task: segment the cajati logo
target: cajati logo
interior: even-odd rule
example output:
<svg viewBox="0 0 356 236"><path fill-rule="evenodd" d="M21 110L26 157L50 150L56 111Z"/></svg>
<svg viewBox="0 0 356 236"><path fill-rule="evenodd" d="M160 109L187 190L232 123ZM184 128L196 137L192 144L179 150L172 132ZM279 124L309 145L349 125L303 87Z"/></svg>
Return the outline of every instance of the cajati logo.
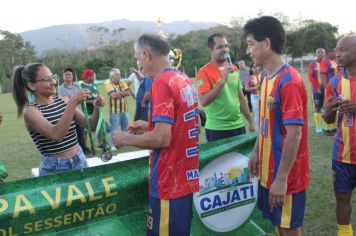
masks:
<svg viewBox="0 0 356 236"><path fill-rule="evenodd" d="M194 194L194 204L200 218L204 225L210 229L217 232L227 232L236 229L245 222L253 211L257 198L257 180L249 178L248 163L249 159L240 153L233 152L222 155L211 162L200 171L200 191Z"/></svg>

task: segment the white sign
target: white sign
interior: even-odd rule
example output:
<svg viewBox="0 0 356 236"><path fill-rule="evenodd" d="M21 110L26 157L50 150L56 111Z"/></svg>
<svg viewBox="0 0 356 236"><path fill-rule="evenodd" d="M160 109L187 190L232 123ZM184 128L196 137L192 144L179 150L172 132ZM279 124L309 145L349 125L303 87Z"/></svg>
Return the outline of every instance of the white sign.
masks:
<svg viewBox="0 0 356 236"><path fill-rule="evenodd" d="M200 171L200 177L199 181L200 187L200 191L194 194L194 205L203 224L211 230L218 232L227 232L238 228L249 218L255 206L257 200L258 180L255 178L250 179L249 175L248 166L249 158L237 152L232 152L223 155L212 161Z"/></svg>

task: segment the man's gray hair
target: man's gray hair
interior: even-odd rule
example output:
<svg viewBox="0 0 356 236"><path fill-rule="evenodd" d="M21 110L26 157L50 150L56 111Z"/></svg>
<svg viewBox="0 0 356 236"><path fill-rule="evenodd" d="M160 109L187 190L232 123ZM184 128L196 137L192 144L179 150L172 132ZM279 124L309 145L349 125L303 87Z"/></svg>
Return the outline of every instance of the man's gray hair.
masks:
<svg viewBox="0 0 356 236"><path fill-rule="evenodd" d="M316 53L319 51L323 51L323 53L325 53L325 49L323 48L318 48L316 49Z"/></svg>
<svg viewBox="0 0 356 236"><path fill-rule="evenodd" d="M110 78L111 79L114 74L117 73L121 74L119 69L118 68L115 68L111 69L111 70L109 74Z"/></svg>
<svg viewBox="0 0 356 236"><path fill-rule="evenodd" d="M148 48L155 53L162 56L167 56L169 53L170 49L168 41L161 36L157 34L142 34L137 40L135 44L136 49L140 50L141 51L147 48Z"/></svg>

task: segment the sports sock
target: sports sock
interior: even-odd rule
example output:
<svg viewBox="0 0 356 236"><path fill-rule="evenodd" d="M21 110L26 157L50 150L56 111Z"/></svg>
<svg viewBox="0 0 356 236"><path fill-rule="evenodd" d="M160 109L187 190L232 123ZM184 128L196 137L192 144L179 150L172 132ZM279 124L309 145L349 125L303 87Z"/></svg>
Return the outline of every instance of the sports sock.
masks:
<svg viewBox="0 0 356 236"><path fill-rule="evenodd" d="M322 124L321 113L316 113L315 111L314 115L315 127L317 128L321 128L322 126Z"/></svg>
<svg viewBox="0 0 356 236"><path fill-rule="evenodd" d="M338 228L338 236L353 236L353 232L351 224L345 225L340 225L339 223Z"/></svg>

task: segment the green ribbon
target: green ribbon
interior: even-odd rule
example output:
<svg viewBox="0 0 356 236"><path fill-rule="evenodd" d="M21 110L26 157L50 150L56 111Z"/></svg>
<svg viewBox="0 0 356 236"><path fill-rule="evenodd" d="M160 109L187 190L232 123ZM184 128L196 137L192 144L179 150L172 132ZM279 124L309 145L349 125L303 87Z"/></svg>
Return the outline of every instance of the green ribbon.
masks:
<svg viewBox="0 0 356 236"><path fill-rule="evenodd" d="M104 119L102 123L101 126L102 124L102 129L103 143L104 150L106 151L109 150L110 147L109 146L107 139L107 135L105 122ZM102 108L100 108L101 115L103 113L102 110ZM106 150L105 149L106 146Z"/></svg>
<svg viewBox="0 0 356 236"><path fill-rule="evenodd" d="M103 121L103 113L101 108L99 108L99 115L96 128L94 138L94 142L96 143L99 132L101 130L101 126Z"/></svg>
<svg viewBox="0 0 356 236"><path fill-rule="evenodd" d="M99 133L99 131L102 135L103 140L102 141L103 150L100 159L104 162L106 162L112 159L112 154L109 144L108 146L106 130L103 112L103 108L100 107L99 110L99 116L94 139L96 140L97 137Z"/></svg>
<svg viewBox="0 0 356 236"><path fill-rule="evenodd" d="M86 125L89 135L90 142L91 146L91 152L94 156L96 154L95 149L95 144L97 141L97 139L99 132L102 134L103 140L102 139L103 150L102 159L103 161L107 161L111 159L112 155L110 148L107 141L107 137L105 124L103 112L103 108L101 106L99 109L99 115L96 128L95 130L94 137L92 135L91 128L90 130L90 125L89 116L86 104L84 101L82 104L82 109L85 115Z"/></svg>
<svg viewBox="0 0 356 236"><path fill-rule="evenodd" d="M106 136L105 119L104 121L103 109L101 106L99 109L99 116L98 120L94 137L94 142L96 142L99 132L102 134L103 140L103 149L105 152L109 148Z"/></svg>
<svg viewBox="0 0 356 236"><path fill-rule="evenodd" d="M85 115L86 126L89 136L91 149L91 153L94 155L96 154L95 151L94 143L91 130L90 126L90 122L89 117L87 106L85 102L86 101L82 102L82 109Z"/></svg>

